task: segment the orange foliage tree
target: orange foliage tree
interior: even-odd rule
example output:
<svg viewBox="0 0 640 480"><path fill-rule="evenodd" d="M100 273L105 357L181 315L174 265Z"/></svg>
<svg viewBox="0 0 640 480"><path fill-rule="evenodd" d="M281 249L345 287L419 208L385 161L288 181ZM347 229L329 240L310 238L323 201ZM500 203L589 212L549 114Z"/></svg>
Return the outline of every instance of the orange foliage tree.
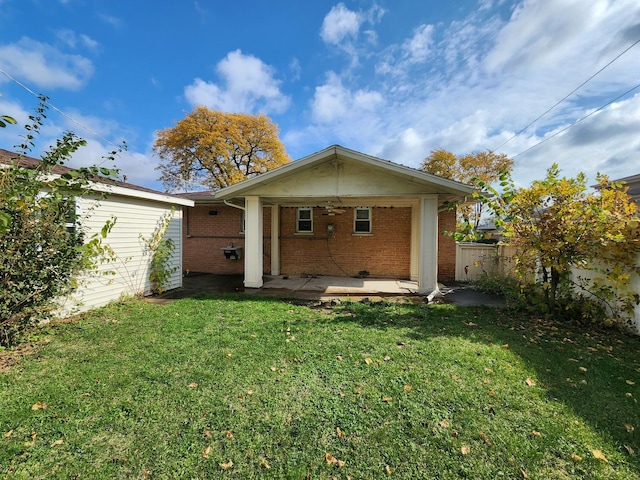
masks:
<svg viewBox="0 0 640 480"><path fill-rule="evenodd" d="M214 191L236 183L247 178L266 172L290 161L284 146L278 138L278 127L270 118L262 114L255 115L212 111L205 107L199 106L172 127L159 131L153 150L162 161L157 168L161 173L160 179L168 191L185 190L205 187Z"/></svg>
<svg viewBox="0 0 640 480"><path fill-rule="evenodd" d="M449 151L441 149L431 151L429 156L422 162L421 169L426 172L464 183L478 185L480 181L484 184L490 184L498 180L501 172L511 169L514 162L504 154L500 154L490 151L484 151L458 156ZM479 236L476 231L486 207L482 202L471 205L458 206L459 220L455 238L459 240L467 240Z"/></svg>

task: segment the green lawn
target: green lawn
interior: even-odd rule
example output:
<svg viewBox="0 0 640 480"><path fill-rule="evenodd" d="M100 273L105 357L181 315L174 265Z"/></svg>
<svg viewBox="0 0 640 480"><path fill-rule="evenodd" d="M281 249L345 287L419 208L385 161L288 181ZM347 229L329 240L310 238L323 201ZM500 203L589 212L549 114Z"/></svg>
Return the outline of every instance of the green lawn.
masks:
<svg viewBox="0 0 640 480"><path fill-rule="evenodd" d="M37 350L0 375L0 475L7 478L214 478L372 479L389 478L640 479L640 340L609 331L588 333L569 325L509 316L507 311L439 305L345 303L331 308L316 308L273 299L237 296L201 297L159 306L138 301L101 310L70 323L53 325L38 333Z"/></svg>

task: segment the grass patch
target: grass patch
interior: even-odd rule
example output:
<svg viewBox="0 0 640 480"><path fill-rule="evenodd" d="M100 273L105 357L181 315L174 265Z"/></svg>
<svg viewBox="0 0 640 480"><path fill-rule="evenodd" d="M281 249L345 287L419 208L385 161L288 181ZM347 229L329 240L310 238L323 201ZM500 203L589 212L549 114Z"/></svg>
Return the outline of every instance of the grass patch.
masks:
<svg viewBox="0 0 640 480"><path fill-rule="evenodd" d="M372 478L553 478L640 479L639 432L640 341L611 332L584 332L571 325L510 317L505 310L444 306L345 303L327 310L265 298L234 296L203 296L162 306L139 302L112 306L40 333L47 337L33 353L0 375L0 473L8 478Z"/></svg>

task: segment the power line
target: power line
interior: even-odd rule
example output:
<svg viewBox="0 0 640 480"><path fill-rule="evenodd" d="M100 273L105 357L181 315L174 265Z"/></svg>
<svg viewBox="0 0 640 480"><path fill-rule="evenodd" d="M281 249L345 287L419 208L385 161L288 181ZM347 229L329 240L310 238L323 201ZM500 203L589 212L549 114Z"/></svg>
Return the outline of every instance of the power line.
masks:
<svg viewBox="0 0 640 480"><path fill-rule="evenodd" d="M99 134L90 128L70 116L55 106L47 99L36 93L26 85L22 83L0 68L0 72L7 77L7 78L44 103L53 110L57 112L65 118L77 125L97 138L117 149L118 151L122 149L122 145L117 145ZM107 161L105 160L98 165L99 167Z"/></svg>
<svg viewBox="0 0 640 480"><path fill-rule="evenodd" d="M640 38L632 44L610 61L577 87L547 110L524 127L492 151L497 151L526 130L550 112L580 89L612 64L623 55L640 42Z"/></svg>
<svg viewBox="0 0 640 480"><path fill-rule="evenodd" d="M640 84L637 85L628 90L615 98L611 100L597 109L584 116L578 120L556 132L552 135L535 144L523 151L511 157L511 158L515 158L526 153L540 145L555 137L576 125L586 119L598 112L602 110L614 102L627 95L636 89L640 88Z"/></svg>

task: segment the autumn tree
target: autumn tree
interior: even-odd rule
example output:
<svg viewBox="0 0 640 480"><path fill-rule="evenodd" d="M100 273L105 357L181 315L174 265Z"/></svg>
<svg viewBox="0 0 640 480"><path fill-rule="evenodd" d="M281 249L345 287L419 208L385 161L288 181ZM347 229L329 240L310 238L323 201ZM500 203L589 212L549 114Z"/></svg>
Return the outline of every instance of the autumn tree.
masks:
<svg viewBox="0 0 640 480"><path fill-rule="evenodd" d="M212 111L205 107L199 106L172 127L159 131L154 146L154 151L162 161L157 168L161 173L160 179L169 191L199 187L204 187L215 190L234 184L244 179L266 172L290 161L283 145L278 137L278 127L270 118L262 114L253 115Z"/></svg>
<svg viewBox="0 0 640 480"><path fill-rule="evenodd" d="M552 312L577 310L576 296L587 300L597 298L608 314L619 319L629 318L639 300L638 293L629 290L631 275L640 273L637 259L640 254L640 222L636 204L632 201L623 185L609 181L607 176L597 175L598 186L594 192L588 192L585 174L581 173L574 178L561 177L558 166L554 164L548 171L545 179L534 181L529 188L516 188L509 174L504 171L501 177L501 192L480 181L481 186L492 194L480 198L498 218L497 222L502 225L508 242L516 248L517 271L521 279L538 286L541 291L545 310ZM587 275L576 274L577 269L592 272Z"/></svg>
<svg viewBox="0 0 640 480"><path fill-rule="evenodd" d="M421 169L426 172L464 183L477 185L479 181L489 185L498 180L501 172L512 168L514 162L504 154L500 154L490 151L484 151L458 156L449 151L442 149L432 150L429 156L422 162ZM469 238L476 236L476 231L486 207L481 202L473 205L460 206L458 209L461 219L458 226L458 232L461 238L465 237Z"/></svg>

